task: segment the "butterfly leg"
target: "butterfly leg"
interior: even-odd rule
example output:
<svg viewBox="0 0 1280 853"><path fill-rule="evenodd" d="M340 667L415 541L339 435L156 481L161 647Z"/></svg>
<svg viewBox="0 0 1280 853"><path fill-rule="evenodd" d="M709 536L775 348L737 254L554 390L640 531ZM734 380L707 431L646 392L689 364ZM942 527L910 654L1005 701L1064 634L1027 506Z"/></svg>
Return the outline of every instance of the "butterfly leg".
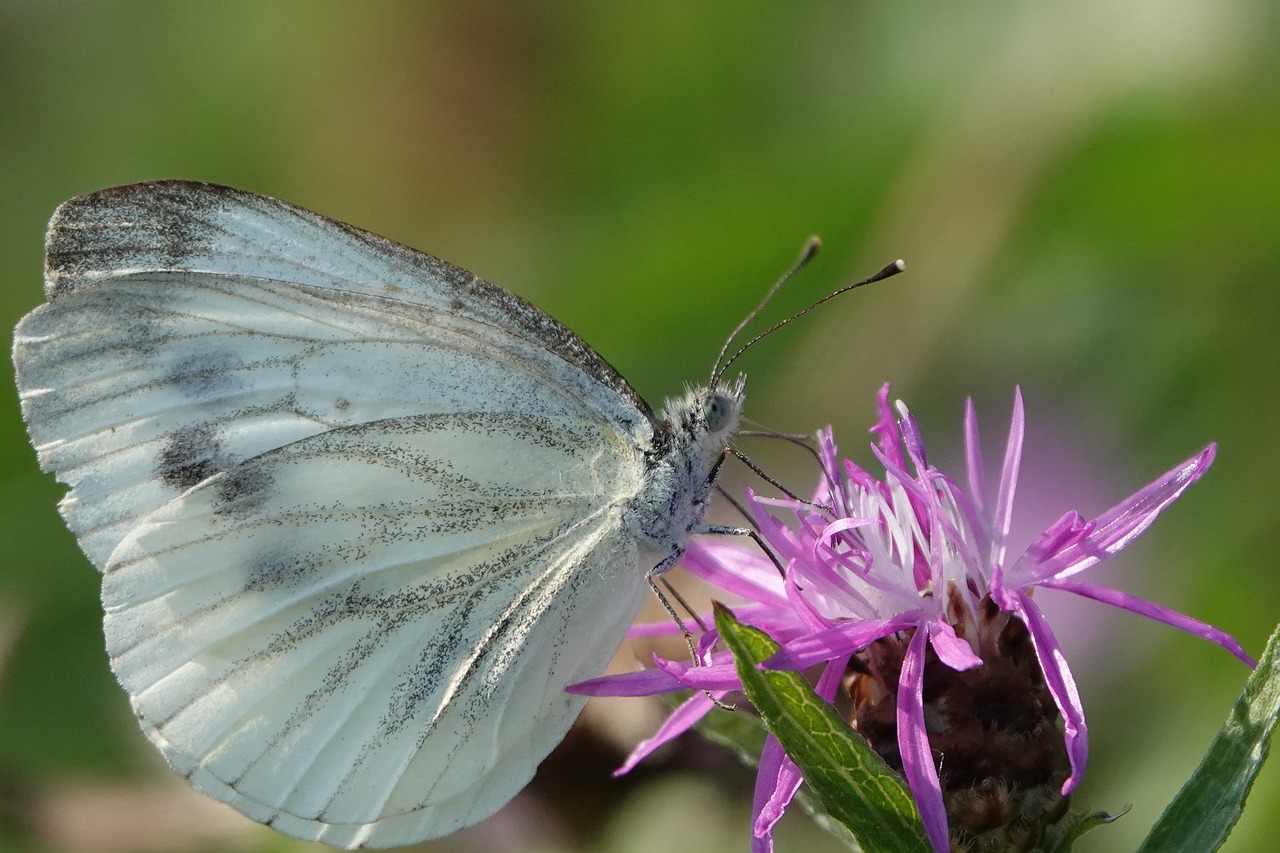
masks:
<svg viewBox="0 0 1280 853"><path fill-rule="evenodd" d="M701 525L694 529L694 533L717 535L748 536L755 543L774 565L780 576L785 578L785 568L778 557L768 546L755 528L714 525Z"/></svg>
<svg viewBox="0 0 1280 853"><path fill-rule="evenodd" d="M705 665L698 654L695 639L671 602L658 586L655 579L673 565L679 559L680 553L673 553L645 574L645 578L655 596L681 631L695 666ZM678 592L664 579L663 584L680 605L696 620L701 628L706 629L701 620ZM736 706L724 703L709 691L703 691L716 707L726 710L736 710Z"/></svg>

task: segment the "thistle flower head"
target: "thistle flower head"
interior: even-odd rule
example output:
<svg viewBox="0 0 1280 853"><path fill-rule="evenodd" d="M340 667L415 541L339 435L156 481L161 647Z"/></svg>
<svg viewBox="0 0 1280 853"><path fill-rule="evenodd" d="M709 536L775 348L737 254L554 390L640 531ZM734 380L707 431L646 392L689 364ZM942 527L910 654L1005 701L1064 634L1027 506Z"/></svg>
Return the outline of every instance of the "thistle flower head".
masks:
<svg viewBox="0 0 1280 853"><path fill-rule="evenodd" d="M1080 574L1126 546L1210 466L1216 449L1211 445L1094 519L1069 511L1011 559L1007 544L1023 444L1024 418L1018 392L995 498L989 501L972 402L965 416L966 473L963 484L931 464L915 421L902 403L890 407L888 385L880 391L872 451L885 472L878 477L838 455L829 430L817 437L823 475L813 501L752 498L753 521L786 570L781 577L770 559L741 543L722 541L692 545L683 564L701 578L746 601L734 609L738 619L768 632L782 648L765 666L805 671L821 666L816 690L839 708L890 765L904 774L935 850L1030 849L1067 810L1069 796L1083 775L1088 749L1084 711L1060 644L1031 595L1036 586L1061 590L1163 621L1221 645L1251 667L1254 663L1233 638L1216 628L1148 601L1079 579ZM715 650L715 631L707 631L695 663L655 659L657 669L593 680L570 689L604 696L698 689L621 767L622 772L697 722L726 693L740 688L729 653ZM801 782L799 771L770 736L761 758L755 801L754 850L771 850L771 829Z"/></svg>

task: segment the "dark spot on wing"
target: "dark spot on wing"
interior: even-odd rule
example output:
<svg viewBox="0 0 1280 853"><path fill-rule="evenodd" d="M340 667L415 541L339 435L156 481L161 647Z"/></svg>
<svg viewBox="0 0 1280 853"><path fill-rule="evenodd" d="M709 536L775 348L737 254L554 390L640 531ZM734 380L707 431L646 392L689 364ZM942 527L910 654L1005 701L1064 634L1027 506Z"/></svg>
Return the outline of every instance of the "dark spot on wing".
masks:
<svg viewBox="0 0 1280 853"><path fill-rule="evenodd" d="M261 506L275 492L275 480L266 466L251 461L231 468L216 483L218 504L214 512L236 515L247 515Z"/></svg>
<svg viewBox="0 0 1280 853"><path fill-rule="evenodd" d="M194 354L175 365L169 373L169 379L185 397L198 401L223 399L241 391L244 384L229 371L231 367L240 361L229 350Z"/></svg>
<svg viewBox="0 0 1280 853"><path fill-rule="evenodd" d="M165 483L181 491L188 489L216 474L225 466L225 460L220 461L222 446L215 428L207 423L185 427L174 432L161 453L156 475Z"/></svg>
<svg viewBox="0 0 1280 853"><path fill-rule="evenodd" d="M269 543L269 549L256 555L245 564L246 580L243 588L245 592L257 592L285 587L304 578L310 573L311 567L306 555L300 555L295 547L278 540Z"/></svg>

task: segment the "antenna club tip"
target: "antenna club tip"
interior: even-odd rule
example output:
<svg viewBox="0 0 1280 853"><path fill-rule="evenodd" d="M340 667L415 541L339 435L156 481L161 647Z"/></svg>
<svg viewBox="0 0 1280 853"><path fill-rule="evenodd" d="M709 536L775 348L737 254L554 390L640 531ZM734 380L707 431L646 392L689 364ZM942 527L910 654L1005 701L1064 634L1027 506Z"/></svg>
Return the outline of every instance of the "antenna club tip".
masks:
<svg viewBox="0 0 1280 853"><path fill-rule="evenodd" d="M811 260L822 248L822 244L821 239L815 235L809 237L800 255L800 264L804 264Z"/></svg>
<svg viewBox="0 0 1280 853"><path fill-rule="evenodd" d="M898 259L884 267L862 283L871 283L883 280L896 275L904 271L906 266L904 260Z"/></svg>

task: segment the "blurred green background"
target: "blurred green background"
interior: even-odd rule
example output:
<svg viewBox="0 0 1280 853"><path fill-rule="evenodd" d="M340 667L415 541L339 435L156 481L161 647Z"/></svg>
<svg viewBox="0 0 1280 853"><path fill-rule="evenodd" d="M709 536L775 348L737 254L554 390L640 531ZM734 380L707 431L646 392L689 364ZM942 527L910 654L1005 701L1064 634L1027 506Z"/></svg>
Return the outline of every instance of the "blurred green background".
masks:
<svg viewBox="0 0 1280 853"><path fill-rule="evenodd" d="M920 419L934 459L956 461L963 398L976 398L993 457L1002 442L1014 384L1027 395L1029 435L1018 519L1023 542L1071 506L1093 515L1214 439L1221 444L1216 466L1121 559L1091 575L1230 630L1256 655L1280 614L1277 408L1280 362L1280 6L1263 0L1043 4L666 2L505 4L493 2L66 3L0 2L0 305L6 327L40 302L42 230L55 204L90 189L155 177L219 181L283 198L437 254L527 296L581 333L653 401L705 376L721 340L814 233L827 248L770 309L775 317L901 256L908 274L843 298L757 348L739 364L751 377L748 415L775 428L804 432L832 422L847 454L865 463L874 389L888 380ZM53 510L62 488L38 471L12 392L0 396L0 511L7 547L0 596L0 850L302 850L187 792L143 742L101 648L96 577ZM1195 764L1244 681L1246 670L1218 647L1095 604L1055 612L1089 714L1093 751L1077 805L1131 814L1080 844L1081 851L1132 850ZM750 776L697 743L624 784L606 778L624 746L598 748L576 735L547 778L495 819L429 850L746 850ZM1280 829L1280 776L1264 771L1228 851L1270 850ZM633 701L597 711L632 744L661 716ZM814 472L794 454L751 443L746 448L788 483L809 484ZM783 821L779 850L834 848L795 814Z"/></svg>

